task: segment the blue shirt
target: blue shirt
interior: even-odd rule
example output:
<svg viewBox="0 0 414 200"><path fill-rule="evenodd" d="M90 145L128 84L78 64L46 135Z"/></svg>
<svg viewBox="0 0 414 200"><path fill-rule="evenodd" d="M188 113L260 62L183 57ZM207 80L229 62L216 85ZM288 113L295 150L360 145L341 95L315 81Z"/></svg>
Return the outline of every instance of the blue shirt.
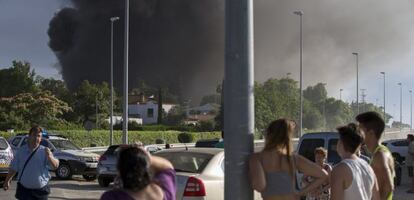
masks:
<svg viewBox="0 0 414 200"><path fill-rule="evenodd" d="M40 145L39 148L28 163L22 175L23 168L25 163L32 151L29 148L27 144L19 148L14 158L11 163L10 168L19 173L18 174L17 181L22 176L20 182L24 187L32 189L39 189L47 185L51 177L48 170L52 169L50 163L47 158L44 146Z"/></svg>

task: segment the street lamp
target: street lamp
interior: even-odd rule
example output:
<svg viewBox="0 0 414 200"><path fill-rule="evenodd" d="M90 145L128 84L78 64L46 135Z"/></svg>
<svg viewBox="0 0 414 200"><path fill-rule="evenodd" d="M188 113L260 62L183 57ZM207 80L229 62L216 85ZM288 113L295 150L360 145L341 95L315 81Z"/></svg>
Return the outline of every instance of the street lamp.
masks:
<svg viewBox="0 0 414 200"><path fill-rule="evenodd" d="M409 90L410 96L410 131L412 132L413 127L412 124L412 90Z"/></svg>
<svg viewBox="0 0 414 200"><path fill-rule="evenodd" d="M343 89L340 89L340 95L339 100L342 101L342 93Z"/></svg>
<svg viewBox="0 0 414 200"><path fill-rule="evenodd" d="M110 79L111 88L110 92L111 98L111 103L110 107L111 111L110 116L110 145L113 145L113 104L114 100L113 95L113 25L115 21L119 20L119 17L112 17L110 18L111 26L111 59Z"/></svg>
<svg viewBox="0 0 414 200"><path fill-rule="evenodd" d="M400 132L402 132L402 84L401 82L397 84L400 86Z"/></svg>
<svg viewBox="0 0 414 200"><path fill-rule="evenodd" d="M351 54L355 55L356 59L356 85L357 83L356 88L356 96L357 112L357 116L359 113L359 72L358 59L359 53L358 53L355 52Z"/></svg>
<svg viewBox="0 0 414 200"><path fill-rule="evenodd" d="M299 122L300 126L299 136L301 137L303 133L303 94L303 82L302 63L303 45L302 21L303 11L298 10L293 12L294 14L299 16L300 18L300 118L299 116L300 124Z"/></svg>
<svg viewBox="0 0 414 200"><path fill-rule="evenodd" d="M384 89L383 94L383 118L386 123L386 91L385 87L386 88L385 73L386 72L380 72L383 76L383 85L384 83L383 91Z"/></svg>
<svg viewBox="0 0 414 200"><path fill-rule="evenodd" d="M326 131L326 123L327 125L326 116L326 99L324 96L323 103L323 111L324 125L324 131ZM324 87L325 89L327 84L328 83L322 83L322 84Z"/></svg>

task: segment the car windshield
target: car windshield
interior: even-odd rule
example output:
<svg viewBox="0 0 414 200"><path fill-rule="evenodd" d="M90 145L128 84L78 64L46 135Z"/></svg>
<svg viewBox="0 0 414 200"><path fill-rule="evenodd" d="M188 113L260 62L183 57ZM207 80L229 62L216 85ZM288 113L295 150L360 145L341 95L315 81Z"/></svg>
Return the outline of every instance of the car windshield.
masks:
<svg viewBox="0 0 414 200"><path fill-rule="evenodd" d="M2 138L0 138L0 150L4 150L8 148L8 144L6 140Z"/></svg>
<svg viewBox="0 0 414 200"><path fill-rule="evenodd" d="M203 153L185 152L162 152L160 153L156 153L156 155L164 158L170 161L173 165L176 171L180 172L201 173L212 158L215 155Z"/></svg>
<svg viewBox="0 0 414 200"><path fill-rule="evenodd" d="M70 141L68 140L50 140L53 145L54 145L56 149L61 150L80 150L80 148L78 147Z"/></svg>

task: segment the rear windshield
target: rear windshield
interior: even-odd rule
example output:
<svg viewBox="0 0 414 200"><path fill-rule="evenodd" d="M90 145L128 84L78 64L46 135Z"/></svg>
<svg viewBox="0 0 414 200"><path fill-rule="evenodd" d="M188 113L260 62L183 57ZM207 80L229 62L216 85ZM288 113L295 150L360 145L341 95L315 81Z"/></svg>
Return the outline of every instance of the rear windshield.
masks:
<svg viewBox="0 0 414 200"><path fill-rule="evenodd" d="M330 141L329 139L328 150L328 162L331 163L336 164L340 162L342 160L337 152L337 147L338 139L331 139Z"/></svg>
<svg viewBox="0 0 414 200"><path fill-rule="evenodd" d="M210 154L201 153L187 152L163 152L159 153L156 153L156 155L164 158L168 160L173 164L174 168L177 172L201 173L207 165L214 155Z"/></svg>
<svg viewBox="0 0 414 200"><path fill-rule="evenodd" d="M107 155L114 155L114 154L116 150L119 146L120 145L113 145L115 146L110 146L104 154Z"/></svg>
<svg viewBox="0 0 414 200"><path fill-rule="evenodd" d="M8 148L8 144L6 140L2 138L0 138L0 150L4 150Z"/></svg>
<svg viewBox="0 0 414 200"><path fill-rule="evenodd" d="M322 139L304 139L300 145L299 154L312 161L313 162L315 162L314 155L314 150L319 147L324 147L324 140Z"/></svg>

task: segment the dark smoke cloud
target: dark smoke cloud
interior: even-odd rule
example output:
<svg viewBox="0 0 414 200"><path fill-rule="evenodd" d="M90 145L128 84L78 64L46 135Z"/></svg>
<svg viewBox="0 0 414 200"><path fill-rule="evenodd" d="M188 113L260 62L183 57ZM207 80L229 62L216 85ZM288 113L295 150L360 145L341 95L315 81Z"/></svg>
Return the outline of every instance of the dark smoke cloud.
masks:
<svg viewBox="0 0 414 200"><path fill-rule="evenodd" d="M197 97L212 92L222 76L223 70L224 43L223 0L131 0L130 5L130 41L129 66L130 89L138 85L140 80L145 80L149 85L166 87L188 98L192 96ZM110 17L118 16L122 19L115 23L114 29L115 41L114 47L115 73L115 83L118 89L122 88L123 58L124 1L102 0L72 0L73 7L60 10L51 21L48 33L50 38L49 45L56 54L60 62L62 75L70 88L75 88L82 80L87 79L93 82L109 81L110 71Z"/></svg>
<svg viewBox="0 0 414 200"><path fill-rule="evenodd" d="M304 19L304 77L305 85L313 84L317 82L327 82L331 95L339 88L354 88L354 57L350 54L354 51L360 52L361 76L375 80L380 70L390 70L412 51L412 39L414 20L412 12L414 8L412 0L295 0L255 0L255 77L259 82L271 77L283 77L289 72L297 79L298 59L299 17L292 14L292 10L301 9L305 12ZM224 0L131 0L130 49L130 84L135 85L142 79L153 85L167 86L187 97L198 98L202 95L214 92L215 86L220 83L223 76L224 58ZM96 82L109 81L110 29L109 17L118 16L122 18L115 26L115 82L119 89L122 85L124 9L123 1L103 0L72 0L73 8L62 9L51 21L49 30L50 46L55 52L60 61L62 76L72 89L82 80L87 79Z"/></svg>

